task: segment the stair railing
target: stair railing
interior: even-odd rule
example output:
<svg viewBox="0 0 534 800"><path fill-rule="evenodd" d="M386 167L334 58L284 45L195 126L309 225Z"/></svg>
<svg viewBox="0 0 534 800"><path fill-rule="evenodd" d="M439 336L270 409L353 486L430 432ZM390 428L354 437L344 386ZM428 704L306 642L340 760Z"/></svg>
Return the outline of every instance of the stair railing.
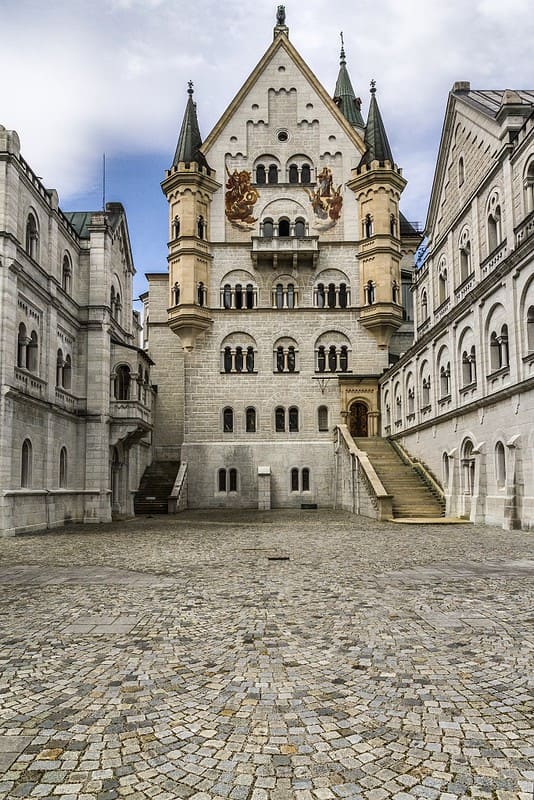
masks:
<svg viewBox="0 0 534 800"><path fill-rule="evenodd" d="M388 494L374 469L366 453L358 448L349 432L348 427L344 424L336 426L335 454L336 453L335 465L334 508L341 508L356 514L373 518L379 520L387 520L393 518L392 505L392 496Z"/></svg>
<svg viewBox="0 0 534 800"><path fill-rule="evenodd" d="M389 438L388 440L403 462L407 465L414 469L421 478L436 496L441 504L446 504L445 495L443 489L425 465L418 459L410 455L398 441Z"/></svg>
<svg viewBox="0 0 534 800"><path fill-rule="evenodd" d="M187 462L181 462L171 493L168 498L167 502L168 514L174 514L184 510L187 508Z"/></svg>

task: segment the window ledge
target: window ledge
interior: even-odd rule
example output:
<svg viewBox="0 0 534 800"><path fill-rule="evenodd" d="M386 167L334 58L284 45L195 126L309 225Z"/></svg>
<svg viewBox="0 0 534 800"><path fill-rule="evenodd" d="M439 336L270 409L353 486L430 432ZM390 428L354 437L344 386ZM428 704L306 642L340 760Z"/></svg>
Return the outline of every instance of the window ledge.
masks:
<svg viewBox="0 0 534 800"><path fill-rule="evenodd" d="M487 380L493 380L498 378L502 376L506 376L510 371L509 365L502 367L495 371L487 375Z"/></svg>
<svg viewBox="0 0 534 800"><path fill-rule="evenodd" d="M273 370L273 374L276 375L292 375L299 374L299 370L292 370L294 371L286 370L281 371L277 370Z"/></svg>
<svg viewBox="0 0 534 800"><path fill-rule="evenodd" d="M406 416L406 420L409 422L415 420L416 416L415 413L411 413Z"/></svg>
<svg viewBox="0 0 534 800"><path fill-rule="evenodd" d="M534 351L530 352L522 358L523 363L534 363Z"/></svg>
<svg viewBox="0 0 534 800"><path fill-rule="evenodd" d="M221 370L220 373L222 375L257 375L259 371L255 370L251 372L244 370L240 372L233 370L229 372L225 371L226 370Z"/></svg>
<svg viewBox="0 0 534 800"><path fill-rule="evenodd" d="M438 402L440 406L447 404L451 401L451 394L449 394L440 398L439 398Z"/></svg>
<svg viewBox="0 0 534 800"><path fill-rule="evenodd" d="M431 404L427 404L427 405L421 407L420 411L424 414L431 411Z"/></svg>
<svg viewBox="0 0 534 800"><path fill-rule="evenodd" d="M477 388L477 381L475 381L468 384L462 386L459 390L461 394L464 394Z"/></svg>

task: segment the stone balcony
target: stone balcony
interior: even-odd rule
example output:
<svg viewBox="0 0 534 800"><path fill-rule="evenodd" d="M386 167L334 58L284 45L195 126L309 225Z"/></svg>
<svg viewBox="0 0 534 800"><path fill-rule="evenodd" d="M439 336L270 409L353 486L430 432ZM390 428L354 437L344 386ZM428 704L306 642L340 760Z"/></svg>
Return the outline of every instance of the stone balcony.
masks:
<svg viewBox="0 0 534 800"><path fill-rule="evenodd" d="M271 267L275 269L285 263L289 269L303 267L316 268L319 254L319 236L298 237L294 236L282 237L273 237L252 237L252 245L251 256L255 267Z"/></svg>
<svg viewBox="0 0 534 800"><path fill-rule="evenodd" d="M111 445L115 447L119 442L129 446L142 438L152 430L151 415L151 410L138 400L111 400L110 405L111 431Z"/></svg>
<svg viewBox="0 0 534 800"><path fill-rule="evenodd" d="M514 229L516 240L516 246L519 247L525 241L534 234L534 210L525 218L521 224Z"/></svg>
<svg viewBox="0 0 534 800"><path fill-rule="evenodd" d="M56 404L73 413L82 414L86 409L86 399L77 397L69 392L59 387L55 387L55 400Z"/></svg>
<svg viewBox="0 0 534 800"><path fill-rule="evenodd" d="M508 254L507 241L506 239L497 246L493 251L481 264L481 272L483 277L485 277L493 271L497 266Z"/></svg>
<svg viewBox="0 0 534 800"><path fill-rule="evenodd" d="M16 388L33 397L45 400L47 399L47 382L28 370L19 367L15 367L14 375Z"/></svg>

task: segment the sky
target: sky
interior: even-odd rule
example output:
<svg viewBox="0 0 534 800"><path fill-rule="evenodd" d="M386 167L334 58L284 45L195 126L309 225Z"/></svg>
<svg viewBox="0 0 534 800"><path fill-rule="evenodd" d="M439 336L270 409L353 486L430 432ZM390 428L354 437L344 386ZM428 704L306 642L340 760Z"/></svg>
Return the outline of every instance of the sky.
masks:
<svg viewBox="0 0 534 800"><path fill-rule="evenodd" d="M194 80L201 136L205 138L272 41L277 3L266 0L244 3L238 0L77 0L0 0L2 43L0 50L0 124L19 133L23 155L48 188L57 188L62 210L98 210L102 204L102 154L106 152L106 200L121 201L126 209L136 269L135 295L146 289L145 272L166 270L167 204L159 186L173 156L187 97L187 80ZM367 115L370 79L377 80L378 98L392 150L408 181L400 206L407 218L424 224L448 93L455 81L468 80L477 89L534 89L532 49L534 22L532 0L327 0L286 0L286 20L291 41L331 95L339 70L340 30L344 35L347 64L356 94L363 98L363 116Z"/></svg>

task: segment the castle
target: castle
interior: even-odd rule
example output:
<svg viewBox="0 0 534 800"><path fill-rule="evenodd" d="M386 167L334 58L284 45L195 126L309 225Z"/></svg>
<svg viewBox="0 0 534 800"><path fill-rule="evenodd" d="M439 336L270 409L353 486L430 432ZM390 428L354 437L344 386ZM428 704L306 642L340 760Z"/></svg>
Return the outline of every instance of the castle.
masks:
<svg viewBox="0 0 534 800"><path fill-rule="evenodd" d="M133 267L124 212L119 203L90 214L60 212L56 193L46 189L23 160L16 133L0 129L0 224L1 358L0 521L4 533L54 526L67 521L102 521L140 509L157 494L154 476L171 476L164 499L170 510L197 508L337 507L382 519L411 513L400 494L411 495L432 516L434 498L382 474L377 446L393 447L404 471L418 471L450 514L512 527L534 525L533 443L528 426L533 421L534 307L532 256L534 205L534 92L475 92L466 84L456 84L450 97L427 222L428 253L414 276L414 259L422 235L399 211L406 180L392 153L373 81L366 121L349 76L343 46L335 91L329 95L291 43L283 7L279 7L273 42L206 139L202 141L191 83L175 154L161 185L169 207L168 272L147 274L143 332L131 304Z"/></svg>

